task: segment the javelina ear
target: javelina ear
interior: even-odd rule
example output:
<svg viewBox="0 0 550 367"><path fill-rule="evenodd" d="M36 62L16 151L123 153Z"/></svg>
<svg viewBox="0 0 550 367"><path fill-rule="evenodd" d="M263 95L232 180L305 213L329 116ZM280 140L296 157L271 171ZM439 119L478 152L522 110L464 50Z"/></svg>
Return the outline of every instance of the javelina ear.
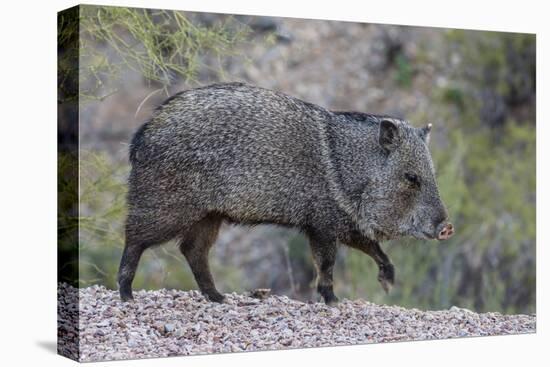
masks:
<svg viewBox="0 0 550 367"><path fill-rule="evenodd" d="M432 124L430 122L428 125L420 129L419 128L420 136L423 140L424 140L426 144L428 144L430 139L430 133L432 128Z"/></svg>
<svg viewBox="0 0 550 367"><path fill-rule="evenodd" d="M379 130L379 135L378 139L381 146L385 151L389 152L395 149L399 144L400 138L399 133L399 129L398 125L393 122L389 120L381 120Z"/></svg>

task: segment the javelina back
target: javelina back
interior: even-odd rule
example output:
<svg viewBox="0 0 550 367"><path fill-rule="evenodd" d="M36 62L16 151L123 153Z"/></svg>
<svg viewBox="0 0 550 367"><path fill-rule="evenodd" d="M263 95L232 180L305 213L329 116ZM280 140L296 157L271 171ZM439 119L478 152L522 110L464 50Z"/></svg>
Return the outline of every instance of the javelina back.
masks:
<svg viewBox="0 0 550 367"><path fill-rule="evenodd" d="M452 235L453 229L437 189L432 162L427 145L431 125L418 129L399 119L355 112L334 112L281 93L239 83L229 83L183 91L164 102L135 134L131 143L126 241L118 276L121 299L132 299L131 285L140 257L146 248L177 238L181 251L188 261L200 289L210 300L221 302L224 296L216 290L208 264L208 253L217 236L222 221L247 224L271 223L298 228L308 236L318 276L317 288L327 304L334 303L332 272L339 242L358 249L373 257L379 268L378 278L386 291L394 282L394 267L379 245L380 241L407 235L425 239L445 239Z"/></svg>

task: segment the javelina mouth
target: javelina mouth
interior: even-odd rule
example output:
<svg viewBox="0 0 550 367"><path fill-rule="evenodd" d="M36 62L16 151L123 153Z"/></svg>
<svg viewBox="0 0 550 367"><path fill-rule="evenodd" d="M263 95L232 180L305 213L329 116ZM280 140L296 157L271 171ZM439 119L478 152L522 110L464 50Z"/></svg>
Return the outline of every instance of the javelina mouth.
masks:
<svg viewBox="0 0 550 367"><path fill-rule="evenodd" d="M435 238L437 237L432 234L428 232L424 231L422 231L422 233L426 238L427 239L432 240L437 239Z"/></svg>

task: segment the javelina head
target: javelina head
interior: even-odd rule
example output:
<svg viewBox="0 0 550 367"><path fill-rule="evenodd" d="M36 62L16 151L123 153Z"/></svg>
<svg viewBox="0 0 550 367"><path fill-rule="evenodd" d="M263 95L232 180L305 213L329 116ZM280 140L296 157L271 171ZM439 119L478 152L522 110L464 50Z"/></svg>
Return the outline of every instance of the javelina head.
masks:
<svg viewBox="0 0 550 367"><path fill-rule="evenodd" d="M379 156L376 160L374 171L370 176L368 187L363 194L360 206L360 213L361 219L368 223L371 231L375 237L385 239L396 238L402 236L412 236L419 239L433 239L444 240L450 237L454 231L453 226L448 221L448 213L440 197L436 182L433 164L428 146L431 124L423 128L415 128L402 121L386 119L380 122L377 138Z"/></svg>

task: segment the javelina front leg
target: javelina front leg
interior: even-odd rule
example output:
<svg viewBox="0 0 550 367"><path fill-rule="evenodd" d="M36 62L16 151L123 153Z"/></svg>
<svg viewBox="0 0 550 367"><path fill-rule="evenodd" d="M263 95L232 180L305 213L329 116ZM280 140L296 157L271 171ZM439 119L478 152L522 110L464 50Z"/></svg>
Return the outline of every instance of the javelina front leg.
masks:
<svg viewBox="0 0 550 367"><path fill-rule="evenodd" d="M336 242L321 236L310 235L310 245L312 252L313 260L317 273L317 290L323 298L327 305L334 305L338 302L338 298L334 295L333 288L333 268L336 260L337 246Z"/></svg>
<svg viewBox="0 0 550 367"><path fill-rule="evenodd" d="M179 246L180 250L187 259L196 281L203 295L212 301L222 303L225 297L218 292L215 286L214 281L209 268L208 255L210 249L216 239L221 223L221 219L216 217L207 217L194 225L191 229L180 241Z"/></svg>
<svg viewBox="0 0 550 367"><path fill-rule="evenodd" d="M349 246L360 250L374 259L379 269L378 280L386 293L390 290L394 283L395 274L394 267L388 257L381 248L378 242L367 239L362 239L360 240L352 241Z"/></svg>

